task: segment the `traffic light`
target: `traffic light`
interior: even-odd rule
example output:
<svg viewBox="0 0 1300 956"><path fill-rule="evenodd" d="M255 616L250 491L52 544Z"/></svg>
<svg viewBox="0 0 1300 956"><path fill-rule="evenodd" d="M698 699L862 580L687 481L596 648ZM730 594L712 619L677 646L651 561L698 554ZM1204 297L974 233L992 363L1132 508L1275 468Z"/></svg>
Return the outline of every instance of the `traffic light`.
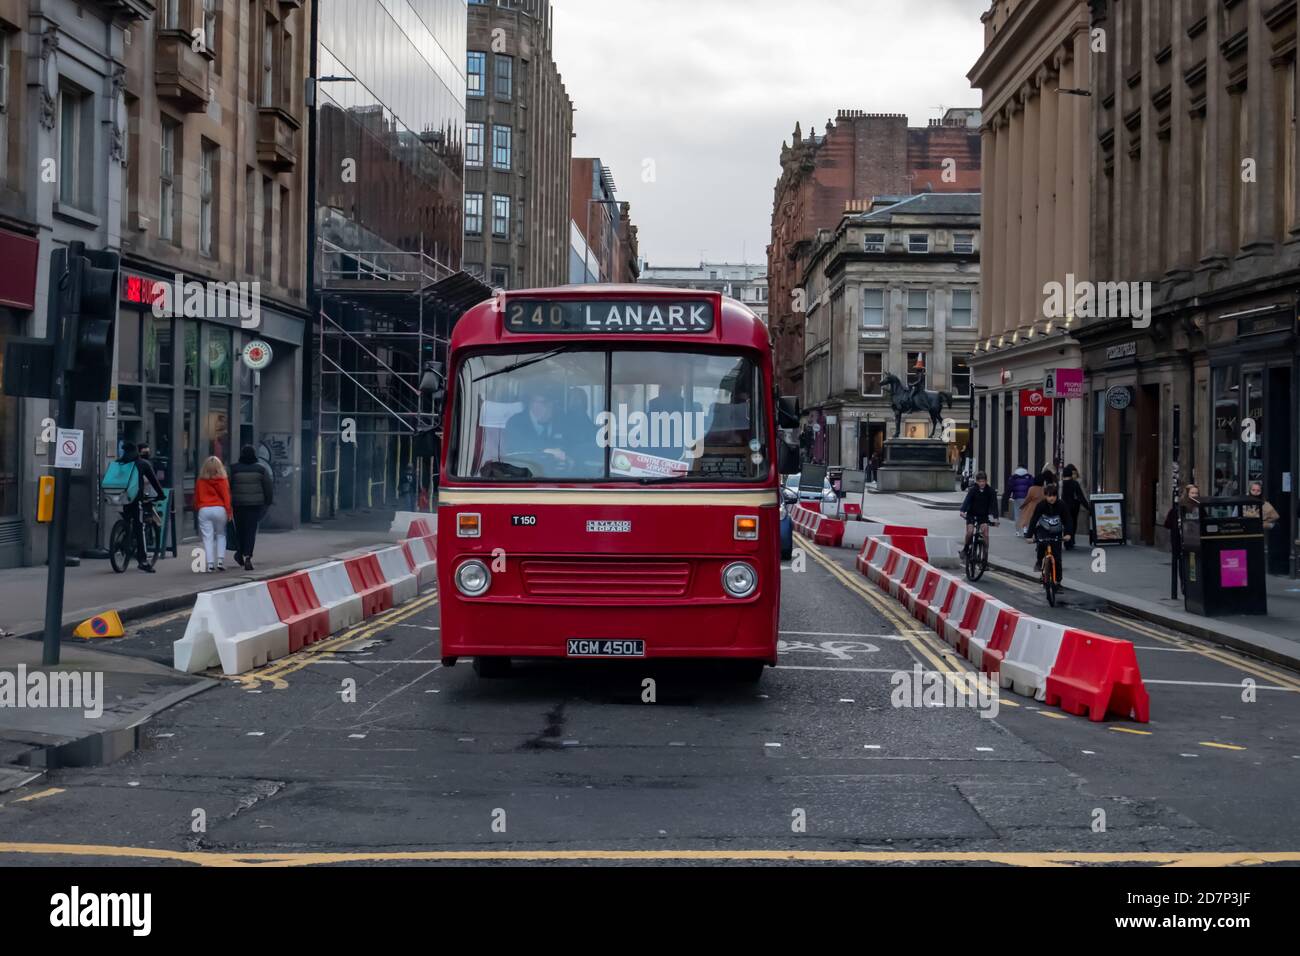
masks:
<svg viewBox="0 0 1300 956"><path fill-rule="evenodd" d="M46 336L15 338L6 342L4 393L11 396L62 399L74 402L102 402L110 399L118 296L119 254L104 250L87 250L77 241L64 248L55 249L51 254ZM67 394L59 387L66 380Z"/></svg>
<svg viewBox="0 0 1300 956"><path fill-rule="evenodd" d="M87 251L78 258L80 272L75 324L69 323L68 332L75 330L75 340L70 346L73 400L83 402L105 402L111 397L112 377L118 295L119 257L117 253L105 250Z"/></svg>

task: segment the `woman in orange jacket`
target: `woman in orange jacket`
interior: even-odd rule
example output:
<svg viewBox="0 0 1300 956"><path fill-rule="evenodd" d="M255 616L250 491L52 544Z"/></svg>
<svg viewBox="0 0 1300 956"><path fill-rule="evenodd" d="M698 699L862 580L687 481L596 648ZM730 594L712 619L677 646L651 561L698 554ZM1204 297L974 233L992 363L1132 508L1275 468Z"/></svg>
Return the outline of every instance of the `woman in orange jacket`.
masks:
<svg viewBox="0 0 1300 956"><path fill-rule="evenodd" d="M224 560L228 521L233 515L229 483L222 462L215 455L204 462L195 485L194 504L207 561L207 571L224 571Z"/></svg>

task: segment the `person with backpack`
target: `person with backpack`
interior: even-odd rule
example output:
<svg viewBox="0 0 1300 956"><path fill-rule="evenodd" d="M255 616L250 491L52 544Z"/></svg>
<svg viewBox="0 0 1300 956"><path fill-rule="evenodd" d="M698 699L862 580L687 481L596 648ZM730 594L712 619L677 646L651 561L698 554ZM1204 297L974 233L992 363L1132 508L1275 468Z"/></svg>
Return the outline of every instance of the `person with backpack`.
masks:
<svg viewBox="0 0 1300 956"><path fill-rule="evenodd" d="M253 445L245 445L241 450L239 462L230 468L230 492L238 542L234 560L248 571L254 570L252 559L258 525L273 502L273 481L270 473L259 461Z"/></svg>
<svg viewBox="0 0 1300 956"><path fill-rule="evenodd" d="M128 441L123 443L121 456L108 467L101 482L101 488L110 500L123 505L123 516L130 526L139 570L149 573L156 573L146 554L142 509L146 507L152 508L149 497L163 498L164 492L149 462L140 457L135 443ZM152 487L153 495L147 495L147 487Z"/></svg>

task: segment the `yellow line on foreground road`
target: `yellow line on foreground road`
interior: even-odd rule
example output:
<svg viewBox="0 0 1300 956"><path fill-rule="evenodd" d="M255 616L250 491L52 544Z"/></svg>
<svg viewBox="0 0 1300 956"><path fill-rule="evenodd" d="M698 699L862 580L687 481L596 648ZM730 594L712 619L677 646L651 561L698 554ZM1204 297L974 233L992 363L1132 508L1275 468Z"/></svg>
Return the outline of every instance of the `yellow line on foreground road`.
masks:
<svg viewBox="0 0 1300 956"><path fill-rule="evenodd" d="M1137 851L1130 853L1072 852L957 852L754 850L517 850L236 853L170 850L150 847L0 842L0 854L65 856L159 860L203 866L220 867L270 866L277 867L362 863L535 862L700 862L733 863L753 862L908 863L981 863L1020 867L1082 866L1104 864L1141 864L1164 867L1243 866L1300 862L1300 852L1163 852Z"/></svg>
<svg viewBox="0 0 1300 956"><path fill-rule="evenodd" d="M438 593L435 591L410 603L392 609L325 640L309 646L261 670L229 678L244 685L246 689L256 688L263 683L270 683L275 690L287 689L288 685L284 678L322 658L331 656L349 644L366 639L374 634L415 615L437 603Z"/></svg>

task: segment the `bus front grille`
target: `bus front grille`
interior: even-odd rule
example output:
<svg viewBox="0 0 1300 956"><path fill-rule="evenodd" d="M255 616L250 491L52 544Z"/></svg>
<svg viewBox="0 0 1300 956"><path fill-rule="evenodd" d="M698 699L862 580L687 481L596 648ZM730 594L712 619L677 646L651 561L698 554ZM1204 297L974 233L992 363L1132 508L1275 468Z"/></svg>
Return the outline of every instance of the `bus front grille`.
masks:
<svg viewBox="0 0 1300 956"><path fill-rule="evenodd" d="M522 563L522 577L525 594L558 597L668 597L685 595L689 584L690 564L682 561L625 561L602 559L587 561L527 560Z"/></svg>

